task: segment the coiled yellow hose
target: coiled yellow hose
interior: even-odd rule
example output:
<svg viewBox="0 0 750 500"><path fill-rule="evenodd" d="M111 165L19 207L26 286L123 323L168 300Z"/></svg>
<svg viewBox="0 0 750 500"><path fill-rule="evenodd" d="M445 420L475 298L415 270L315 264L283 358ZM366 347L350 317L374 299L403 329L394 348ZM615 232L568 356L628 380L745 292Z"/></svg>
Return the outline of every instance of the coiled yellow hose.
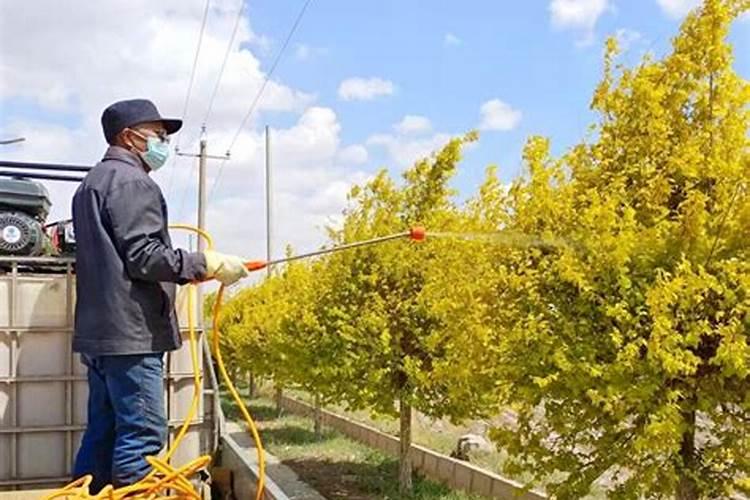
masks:
<svg viewBox="0 0 750 500"><path fill-rule="evenodd" d="M189 499L200 500L200 493L196 491L189 479L211 462L210 455L203 455L178 468L171 466L169 462L185 435L198 410L202 386L202 379L198 355L195 321L195 309L197 284L189 284L188 289L188 319L189 341L193 373L194 388L192 401L187 416L171 446L162 458L145 457L152 469L149 474L137 483L117 488L107 484L96 496L89 493L89 487L93 479L91 475L83 476L45 497L45 500L61 499L78 500L117 500L126 498L135 500L154 499ZM259 470L255 500L262 500L265 481L265 454L257 428L251 416L227 372L221 354L218 321L225 288L222 284L218 290L213 310L212 327L212 351L223 380L245 419L254 441L258 458ZM213 248L213 240L209 234L194 226L183 224L173 224L170 228L191 231L205 239L208 250Z"/></svg>

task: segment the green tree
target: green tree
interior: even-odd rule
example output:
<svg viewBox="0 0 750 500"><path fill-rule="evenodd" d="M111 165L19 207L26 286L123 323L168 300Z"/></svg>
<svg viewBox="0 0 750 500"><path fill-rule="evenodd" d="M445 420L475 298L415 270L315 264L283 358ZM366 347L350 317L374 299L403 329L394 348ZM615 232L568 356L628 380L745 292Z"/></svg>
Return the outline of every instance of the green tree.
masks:
<svg viewBox="0 0 750 500"><path fill-rule="evenodd" d="M662 60L647 58L633 70L616 65L616 41L608 41L604 78L593 96L592 107L602 116L593 141L575 147L560 159L550 158L548 139L530 138L524 153L527 175L514 184L507 195L490 179L474 202L473 218L513 234L525 234L536 244L517 247L498 246L476 254L473 262L462 266L458 260L431 276L427 287L446 331L473 330L476 336L495 338L493 371L498 405L515 410L517 422L494 432L495 441L510 454L508 472L525 471L550 482L548 491L561 498L577 498L589 492L595 481L606 479L611 497L675 497L685 499L727 496L750 485L750 349L747 336L750 329L750 216L748 135L750 86L732 70L731 47L724 41L732 21L750 6L748 0L706 0L702 8L686 18L669 54ZM452 285L454 297L440 297L441 290Z"/></svg>

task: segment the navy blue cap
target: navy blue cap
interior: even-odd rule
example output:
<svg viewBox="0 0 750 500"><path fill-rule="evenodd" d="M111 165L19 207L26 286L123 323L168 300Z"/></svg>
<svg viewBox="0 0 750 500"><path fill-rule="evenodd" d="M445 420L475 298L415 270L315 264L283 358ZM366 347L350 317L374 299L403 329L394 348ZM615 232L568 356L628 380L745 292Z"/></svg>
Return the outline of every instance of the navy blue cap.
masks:
<svg viewBox="0 0 750 500"><path fill-rule="evenodd" d="M162 122L168 134L172 134L178 131L182 125L182 120L178 119L168 119L161 117L155 105L150 100L144 99L132 99L115 102L105 109L102 115L101 120L104 133L106 139L109 144L113 144L117 134L126 128L135 126L142 123L159 121Z"/></svg>

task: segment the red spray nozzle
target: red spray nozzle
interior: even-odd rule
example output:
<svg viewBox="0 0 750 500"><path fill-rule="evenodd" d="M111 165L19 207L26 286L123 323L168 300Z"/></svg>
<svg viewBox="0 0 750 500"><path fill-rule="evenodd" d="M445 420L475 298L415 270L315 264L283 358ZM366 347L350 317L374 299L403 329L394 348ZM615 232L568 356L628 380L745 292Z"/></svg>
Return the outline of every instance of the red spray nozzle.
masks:
<svg viewBox="0 0 750 500"><path fill-rule="evenodd" d="M409 234L409 238L415 241L421 242L425 240L426 236L426 230L424 227L416 226L410 229Z"/></svg>
<svg viewBox="0 0 750 500"><path fill-rule="evenodd" d="M245 268L250 272L251 272L263 269L267 267L268 263L265 261L247 261L249 262L245 262Z"/></svg>

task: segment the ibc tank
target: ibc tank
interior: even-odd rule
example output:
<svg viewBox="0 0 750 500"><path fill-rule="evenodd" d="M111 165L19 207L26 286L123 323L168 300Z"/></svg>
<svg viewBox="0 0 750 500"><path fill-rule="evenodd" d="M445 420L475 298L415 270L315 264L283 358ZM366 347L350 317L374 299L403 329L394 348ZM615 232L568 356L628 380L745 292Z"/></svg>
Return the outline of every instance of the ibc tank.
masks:
<svg viewBox="0 0 750 500"><path fill-rule="evenodd" d="M72 465L86 422L87 386L84 367L71 349L75 295L75 282L72 259L56 258L23 258L1 257L0 262L0 491L61 486L70 480ZM180 350L167 354L165 361L165 403L170 429L170 444L187 415L193 393L192 369L187 330L183 328L183 345ZM180 465L201 455L213 453L217 440L218 417L211 381L205 376L198 414L173 459L173 464ZM187 327L186 288L178 292L178 313L181 325ZM199 358L205 367L210 366L202 343L198 342Z"/></svg>

